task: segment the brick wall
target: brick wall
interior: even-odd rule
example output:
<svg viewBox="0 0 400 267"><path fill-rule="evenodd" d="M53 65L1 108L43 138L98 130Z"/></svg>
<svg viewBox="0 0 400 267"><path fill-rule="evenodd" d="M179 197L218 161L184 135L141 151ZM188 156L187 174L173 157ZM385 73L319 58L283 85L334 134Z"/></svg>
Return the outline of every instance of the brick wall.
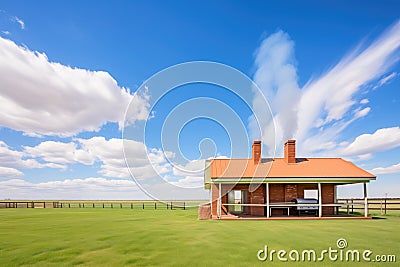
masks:
<svg viewBox="0 0 400 267"><path fill-rule="evenodd" d="M318 189L318 185L316 184L298 184L297 187L297 197L300 198L304 198L304 190L316 190Z"/></svg>
<svg viewBox="0 0 400 267"><path fill-rule="evenodd" d="M334 203L335 195L334 185L332 184L323 184L321 185L322 195L322 204L329 204ZM325 215L333 215L334 213L334 207L323 207L322 210L322 214Z"/></svg>
<svg viewBox="0 0 400 267"><path fill-rule="evenodd" d="M291 202L293 199L297 198L297 184L285 184L285 202Z"/></svg>
<svg viewBox="0 0 400 267"><path fill-rule="evenodd" d="M211 207L209 203L201 205L200 204L198 211L198 219L201 220L206 220L211 219Z"/></svg>
<svg viewBox="0 0 400 267"><path fill-rule="evenodd" d="M289 163L296 163L295 142L295 140L288 140L284 145L284 157L286 162Z"/></svg>
<svg viewBox="0 0 400 267"><path fill-rule="evenodd" d="M211 184L211 196L212 200L211 211L213 216L217 216L217 202L219 194L218 191L218 185L216 184Z"/></svg>
<svg viewBox="0 0 400 267"><path fill-rule="evenodd" d="M265 204L266 200L265 199L265 193L266 195L265 189L265 185L260 185L254 192L248 193L250 201L250 203L255 204ZM250 215L259 216L264 216L264 208L263 206L259 207L255 207L251 206L250 208L249 206L249 213Z"/></svg>
<svg viewBox="0 0 400 267"><path fill-rule="evenodd" d="M283 184L270 184L269 187L269 191L270 203L277 202L284 202L285 200L285 188ZM280 216L284 214L284 210L276 209L272 209L272 216Z"/></svg>
<svg viewBox="0 0 400 267"><path fill-rule="evenodd" d="M285 190L285 189L283 184L270 184L269 187L269 192L270 202L284 202L285 200L284 196Z"/></svg>
<svg viewBox="0 0 400 267"><path fill-rule="evenodd" d="M317 184L270 184L269 189L270 203L277 202L289 202L296 198L304 198L304 190L309 190L318 189ZM233 188L232 185L222 185L222 209L222 214L226 214L227 206L223 205L225 203L227 203L227 192L230 190L246 190L247 194L246 203L258 204L262 204L266 203L265 195L266 193L266 189L265 185L259 186L255 192L248 192L248 185L235 185ZM322 204L334 203L335 197L335 190L333 184L322 184ZM211 207L213 216L217 216L218 185L212 184L211 188L212 190L212 197L213 201ZM251 215L260 216L264 216L264 207L245 207L245 213ZM323 207L322 211L323 215L334 215L334 207ZM272 209L272 216L286 215L286 210Z"/></svg>

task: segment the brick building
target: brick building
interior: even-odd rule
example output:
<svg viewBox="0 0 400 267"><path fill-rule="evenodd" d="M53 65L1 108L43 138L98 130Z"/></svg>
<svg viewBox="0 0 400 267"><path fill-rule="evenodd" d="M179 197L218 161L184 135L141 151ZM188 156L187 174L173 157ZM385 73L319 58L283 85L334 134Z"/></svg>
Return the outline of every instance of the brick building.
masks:
<svg viewBox="0 0 400 267"><path fill-rule="evenodd" d="M366 183L376 179L374 175L341 158L296 158L296 145L295 140L288 140L284 147L284 158L261 158L261 141L254 141L252 147L252 159L211 159L206 162L205 178L205 188L210 190L210 204L208 210L204 206L200 209L203 214L211 214L211 218L218 219L224 216L234 215L238 217L245 216L264 217L268 218L273 217L295 215L296 208L304 205L295 203L294 199L315 199L314 204L310 204L311 208L315 211L315 215L319 217L336 215L339 205L336 200L336 190L337 186L346 184L363 183L365 203L367 200ZM365 204L364 211L366 217L369 212Z"/></svg>

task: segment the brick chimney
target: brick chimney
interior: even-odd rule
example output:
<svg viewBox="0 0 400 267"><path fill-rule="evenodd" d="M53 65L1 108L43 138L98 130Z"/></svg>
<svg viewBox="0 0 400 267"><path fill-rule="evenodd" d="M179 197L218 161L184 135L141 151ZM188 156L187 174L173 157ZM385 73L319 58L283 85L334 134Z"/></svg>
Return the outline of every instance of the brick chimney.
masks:
<svg viewBox="0 0 400 267"><path fill-rule="evenodd" d="M289 140L285 142L284 147L284 157L286 162L289 163L296 163L295 143L297 141L293 140Z"/></svg>
<svg viewBox="0 0 400 267"><path fill-rule="evenodd" d="M254 162L254 164L256 164L260 163L261 159L261 141L257 140L253 142L252 149L252 158Z"/></svg>

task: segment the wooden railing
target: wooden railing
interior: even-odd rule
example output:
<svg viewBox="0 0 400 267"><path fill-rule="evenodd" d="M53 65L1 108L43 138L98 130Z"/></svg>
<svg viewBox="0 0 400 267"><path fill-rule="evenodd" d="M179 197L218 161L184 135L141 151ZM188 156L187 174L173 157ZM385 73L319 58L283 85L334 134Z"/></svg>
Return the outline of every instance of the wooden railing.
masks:
<svg viewBox="0 0 400 267"><path fill-rule="evenodd" d="M382 214L386 214L388 210L389 211L400 210L400 198L369 198L367 199L368 203L368 210L381 211ZM354 213L355 211L359 211L364 209L364 199L362 198L345 198L343 199L338 199L337 202L345 205L345 210L346 208L347 213Z"/></svg>
<svg viewBox="0 0 400 267"><path fill-rule="evenodd" d="M9 200L0 201L0 208L100 208L104 209L109 208L113 209L117 208L122 209L122 208L135 209L166 209L170 210L179 209L185 210L192 207L196 207L203 202L199 201L37 201L17 200L19 201Z"/></svg>

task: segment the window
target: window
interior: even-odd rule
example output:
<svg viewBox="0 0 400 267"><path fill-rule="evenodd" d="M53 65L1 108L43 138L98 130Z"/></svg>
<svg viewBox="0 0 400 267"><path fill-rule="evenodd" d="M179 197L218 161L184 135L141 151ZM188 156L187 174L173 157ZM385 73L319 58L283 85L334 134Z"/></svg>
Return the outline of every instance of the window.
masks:
<svg viewBox="0 0 400 267"><path fill-rule="evenodd" d="M318 199L318 190L314 190L316 189L312 190L304 190L304 198L307 199Z"/></svg>

